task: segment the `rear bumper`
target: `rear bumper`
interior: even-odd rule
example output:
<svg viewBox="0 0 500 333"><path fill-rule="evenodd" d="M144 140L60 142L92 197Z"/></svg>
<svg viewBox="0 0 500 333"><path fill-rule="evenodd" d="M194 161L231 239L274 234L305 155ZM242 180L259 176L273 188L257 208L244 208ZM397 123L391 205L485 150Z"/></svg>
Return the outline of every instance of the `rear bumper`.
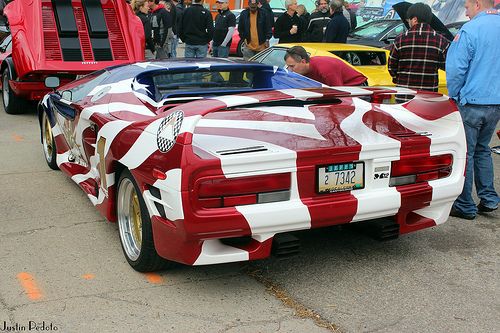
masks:
<svg viewBox="0 0 500 333"><path fill-rule="evenodd" d="M361 190L306 199L298 198L298 192L288 201L209 210L198 212L187 204L189 200L187 192L183 194L184 212L184 219L174 221L158 216L153 216L152 220L155 245L159 255L167 259L191 265L201 265L260 259L270 256L273 238L276 234L294 231L373 220L383 218L392 220L399 225L399 233L403 234L431 227L445 222L455 198L460 194L463 184L463 169L457 168L450 177L427 183L408 185L377 190ZM251 241L235 246L222 241L226 238L251 237Z"/></svg>

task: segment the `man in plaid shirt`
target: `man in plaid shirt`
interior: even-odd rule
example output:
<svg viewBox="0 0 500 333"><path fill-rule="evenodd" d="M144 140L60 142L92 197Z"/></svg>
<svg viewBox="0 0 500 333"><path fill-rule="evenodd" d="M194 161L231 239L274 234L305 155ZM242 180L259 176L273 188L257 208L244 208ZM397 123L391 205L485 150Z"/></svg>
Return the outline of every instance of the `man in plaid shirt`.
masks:
<svg viewBox="0 0 500 333"><path fill-rule="evenodd" d="M391 50L388 65L389 72L393 78L393 82L398 86L414 89L434 91L438 91L438 69L444 69L446 52L449 45L449 41L430 27L432 16L431 8L427 5L422 3L415 3L407 10L407 18L409 23L410 29L398 36L395 40Z"/></svg>

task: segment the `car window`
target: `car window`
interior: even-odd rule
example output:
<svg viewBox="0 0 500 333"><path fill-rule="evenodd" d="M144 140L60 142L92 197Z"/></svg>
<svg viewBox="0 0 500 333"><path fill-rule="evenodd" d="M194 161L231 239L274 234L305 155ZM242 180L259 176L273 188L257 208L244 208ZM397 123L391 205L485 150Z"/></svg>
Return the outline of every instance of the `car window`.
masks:
<svg viewBox="0 0 500 333"><path fill-rule="evenodd" d="M102 70L100 71L94 72L73 83L69 84L76 84L65 90L71 92L71 102L77 102L83 99L88 96L91 91L105 80L110 74L108 71Z"/></svg>
<svg viewBox="0 0 500 333"><path fill-rule="evenodd" d="M254 56L252 57L250 61L252 61L262 63L264 58L268 56L268 55L273 49L271 48L269 48L265 50L260 52Z"/></svg>
<svg viewBox="0 0 500 333"><path fill-rule="evenodd" d="M237 90L245 90L255 88L266 88L271 87L270 78L271 73L267 73L268 79L263 71L257 72L249 71L233 70L235 71L205 71L174 73L164 73L153 76L153 81L155 92L155 99L160 100L171 96L190 95L194 92L198 93L201 91L206 94L214 93L222 90L226 91Z"/></svg>
<svg viewBox="0 0 500 333"><path fill-rule="evenodd" d="M386 52L366 51L331 51L329 52L341 58L349 63L354 66L362 66L385 65L387 61Z"/></svg>
<svg viewBox="0 0 500 333"><path fill-rule="evenodd" d="M395 39L395 38L406 30L404 24L401 24L395 27L390 31L386 34L385 38L390 39Z"/></svg>
<svg viewBox="0 0 500 333"><path fill-rule="evenodd" d="M274 48L273 50L269 52L267 56L261 61L258 62L260 62L268 65L277 66L281 68L285 68L285 62L284 57L286 53L286 49L282 48Z"/></svg>
<svg viewBox="0 0 500 333"><path fill-rule="evenodd" d="M395 23L392 21L387 21L381 20L379 21L373 21L354 30L352 33L353 36L364 38L376 38L376 37L387 29L391 27Z"/></svg>

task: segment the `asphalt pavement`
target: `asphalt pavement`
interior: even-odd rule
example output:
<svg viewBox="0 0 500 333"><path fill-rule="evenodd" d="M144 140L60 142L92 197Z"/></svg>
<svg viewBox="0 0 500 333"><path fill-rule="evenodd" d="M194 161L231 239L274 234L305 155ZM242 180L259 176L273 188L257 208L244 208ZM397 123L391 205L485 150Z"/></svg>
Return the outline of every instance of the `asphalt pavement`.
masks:
<svg viewBox="0 0 500 333"><path fill-rule="evenodd" d="M496 332L500 326L500 271L499 212L482 216L473 221L451 218L443 225L402 236L394 241L378 242L351 229L328 228L299 233L302 249L299 255L285 260L274 258L254 262L192 267L182 266L153 274L140 274L130 268L123 256L116 225L105 222L76 184L60 172L50 170L43 159L37 118L34 112L15 116L8 115L0 108L0 331L10 331L83 332L417 332ZM494 155L496 188L500 189L500 155ZM491 144L500 145L496 137Z"/></svg>

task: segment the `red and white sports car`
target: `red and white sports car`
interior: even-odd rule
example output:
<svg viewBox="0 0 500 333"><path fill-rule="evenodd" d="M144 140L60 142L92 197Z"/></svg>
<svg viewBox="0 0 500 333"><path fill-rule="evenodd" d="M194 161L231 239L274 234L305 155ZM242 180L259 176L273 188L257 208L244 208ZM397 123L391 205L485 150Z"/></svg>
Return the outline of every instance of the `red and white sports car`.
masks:
<svg viewBox="0 0 500 333"><path fill-rule="evenodd" d="M323 87L316 82L266 65L213 59L143 63L113 68L90 75L46 96L39 106L43 149L49 166L67 173L86 193L92 202L109 221L118 222L124 254L132 267L140 272L160 269L172 261L192 265L213 264L264 258L270 255L274 238L292 231L372 220L375 225L382 220L392 225L397 235L437 225L446 221L452 204L463 188L465 162L465 138L460 116L455 105L445 96L439 94L379 88ZM382 104L395 93L416 95L406 104Z"/></svg>

